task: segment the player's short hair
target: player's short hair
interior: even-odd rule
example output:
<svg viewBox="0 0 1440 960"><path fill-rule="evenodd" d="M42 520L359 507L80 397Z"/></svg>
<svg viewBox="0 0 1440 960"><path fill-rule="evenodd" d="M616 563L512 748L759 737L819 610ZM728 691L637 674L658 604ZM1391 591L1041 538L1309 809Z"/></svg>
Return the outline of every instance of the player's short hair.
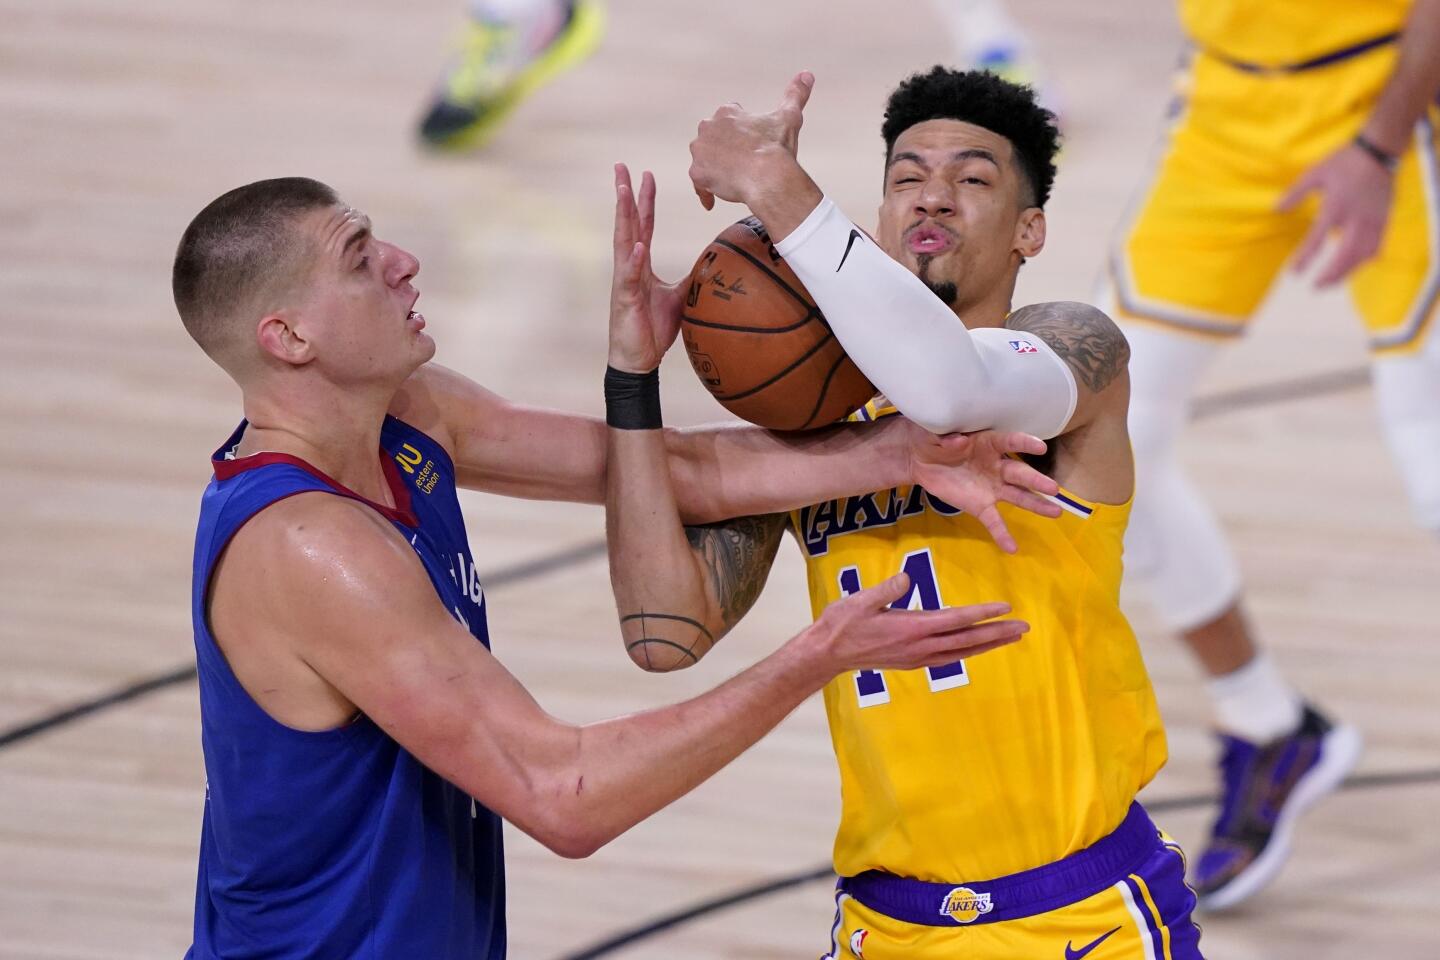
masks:
<svg viewBox="0 0 1440 960"><path fill-rule="evenodd" d="M1006 138L1012 144L1017 161L1030 191L1029 204L1043 208L1050 194L1056 170L1054 161L1060 142L1054 114L1038 104L1033 87L1008 82L988 70L957 71L937 65L925 73L915 73L902 82L889 97L882 127L888 167L896 140L906 129L932 119L951 119L974 124Z"/></svg>
<svg viewBox="0 0 1440 960"><path fill-rule="evenodd" d="M339 198L333 188L309 178L293 177L258 181L232 190L212 201L190 222L179 243L172 270L172 289L176 307L188 332L212 358L233 332L230 321L241 307L254 306L259 295L297 268L296 258L304 254L293 224L301 214L338 204Z"/></svg>

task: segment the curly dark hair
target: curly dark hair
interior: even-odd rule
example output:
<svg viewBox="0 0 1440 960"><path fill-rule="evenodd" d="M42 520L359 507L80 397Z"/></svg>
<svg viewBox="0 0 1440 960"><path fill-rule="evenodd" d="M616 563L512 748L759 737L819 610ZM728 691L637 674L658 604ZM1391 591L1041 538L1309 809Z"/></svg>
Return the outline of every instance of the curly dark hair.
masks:
<svg viewBox="0 0 1440 960"><path fill-rule="evenodd" d="M1043 208L1050 194L1056 170L1054 159L1060 143L1054 113L1038 105L1034 88L1006 81L990 71L957 71L937 65L925 73L915 73L902 82L889 97L882 127L887 167L897 139L906 129L931 119L954 119L982 127L1008 139L1014 148L1015 156L1031 190L1033 205Z"/></svg>

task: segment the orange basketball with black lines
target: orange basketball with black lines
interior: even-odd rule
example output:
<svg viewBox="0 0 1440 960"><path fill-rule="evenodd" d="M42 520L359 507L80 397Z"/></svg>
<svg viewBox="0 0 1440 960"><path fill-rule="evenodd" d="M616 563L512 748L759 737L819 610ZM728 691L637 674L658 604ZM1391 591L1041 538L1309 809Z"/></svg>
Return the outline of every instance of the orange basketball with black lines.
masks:
<svg viewBox="0 0 1440 960"><path fill-rule="evenodd" d="M774 430L806 430L831 425L860 407L874 395L875 389L845 354L813 300L777 251L760 221L752 216L730 226L708 245L693 267L680 327L689 358L702 383L727 410L748 421Z"/></svg>

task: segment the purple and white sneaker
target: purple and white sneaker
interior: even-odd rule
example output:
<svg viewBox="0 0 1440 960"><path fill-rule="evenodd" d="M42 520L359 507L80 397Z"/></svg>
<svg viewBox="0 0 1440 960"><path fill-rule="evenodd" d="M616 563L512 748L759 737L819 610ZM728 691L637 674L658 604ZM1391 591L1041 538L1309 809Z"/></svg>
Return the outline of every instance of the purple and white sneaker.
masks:
<svg viewBox="0 0 1440 960"><path fill-rule="evenodd" d="M1338 787L1357 762L1363 745L1359 730L1346 724L1335 725L1307 703L1297 732L1262 746L1227 735L1220 736L1224 749L1220 762L1223 779L1222 807L1208 844L1198 859L1191 880L1203 910L1216 911L1230 908L1258 892L1277 875L1289 853L1294 825L1301 814Z"/></svg>

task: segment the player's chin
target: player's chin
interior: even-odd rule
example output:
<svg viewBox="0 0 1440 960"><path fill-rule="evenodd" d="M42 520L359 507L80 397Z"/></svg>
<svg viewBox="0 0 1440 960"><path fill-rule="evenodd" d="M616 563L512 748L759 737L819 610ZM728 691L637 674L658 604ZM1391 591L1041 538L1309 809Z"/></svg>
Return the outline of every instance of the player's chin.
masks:
<svg viewBox="0 0 1440 960"><path fill-rule="evenodd" d="M434 339L427 333L423 331L415 331L411 349L418 365L433 359L437 349Z"/></svg>

